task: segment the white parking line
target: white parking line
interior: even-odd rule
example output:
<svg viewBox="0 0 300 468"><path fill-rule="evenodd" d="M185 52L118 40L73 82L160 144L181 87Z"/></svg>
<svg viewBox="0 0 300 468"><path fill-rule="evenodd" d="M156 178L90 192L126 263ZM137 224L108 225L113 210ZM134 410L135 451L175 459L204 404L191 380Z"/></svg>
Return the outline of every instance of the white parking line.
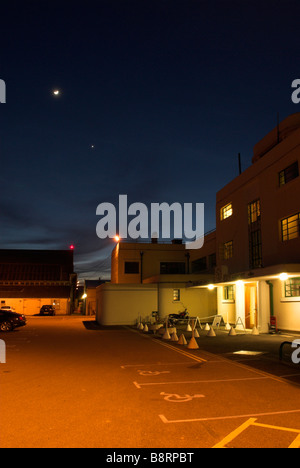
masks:
<svg viewBox="0 0 300 468"><path fill-rule="evenodd" d="M248 418L264 416L269 416L289 414L300 413L300 409L296 409L294 410L282 411L276 412L258 413L252 414L234 415L214 417L202 418L189 419L173 420L169 420L163 415L159 415L159 417L163 423L168 424L192 422L217 421L215 420L227 420L243 418Z"/></svg>
<svg viewBox="0 0 300 468"><path fill-rule="evenodd" d="M263 377L241 378L232 379L212 380L207 380L185 381L181 381L159 382L151 382L143 383L133 382L134 385L139 389L143 386L167 385L176 384L196 384L203 383L201 384L213 383L217 383L246 381L261 380L266 380L271 378L267 377Z"/></svg>
<svg viewBox="0 0 300 468"><path fill-rule="evenodd" d="M119 366L123 369L137 367L143 367L162 366L168 366L177 365L175 366L182 365L187 365L187 362L173 363L175 362L169 363L163 363L159 362L159 363L138 364L131 364Z"/></svg>

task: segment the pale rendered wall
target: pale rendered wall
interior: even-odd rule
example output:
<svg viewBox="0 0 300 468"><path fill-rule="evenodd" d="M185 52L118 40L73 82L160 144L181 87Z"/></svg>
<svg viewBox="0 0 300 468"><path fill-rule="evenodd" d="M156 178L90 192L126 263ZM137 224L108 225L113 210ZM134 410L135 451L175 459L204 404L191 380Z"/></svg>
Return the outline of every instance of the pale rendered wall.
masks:
<svg viewBox="0 0 300 468"><path fill-rule="evenodd" d="M283 291L283 284L280 280L272 281L274 286L274 314L277 318L278 329L289 330L300 331L300 298L285 298Z"/></svg>
<svg viewBox="0 0 300 468"><path fill-rule="evenodd" d="M97 288L97 307L96 318L98 322L103 325L134 325L140 316L142 320L151 321L153 311L159 310L161 319L172 313L177 313L187 307L190 316L206 317L215 315L217 312L217 300L216 291L209 291L205 288L187 288L181 284L160 284L158 289L157 284L129 285L123 285L105 284ZM181 302L173 302L173 289L180 289Z"/></svg>

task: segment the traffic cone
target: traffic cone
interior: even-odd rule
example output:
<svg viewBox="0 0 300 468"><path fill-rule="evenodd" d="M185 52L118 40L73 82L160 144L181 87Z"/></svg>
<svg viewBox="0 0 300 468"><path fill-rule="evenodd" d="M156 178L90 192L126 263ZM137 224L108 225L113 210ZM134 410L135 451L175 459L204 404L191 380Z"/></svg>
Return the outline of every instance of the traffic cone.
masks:
<svg viewBox="0 0 300 468"><path fill-rule="evenodd" d="M148 326L146 323L143 331L146 333L148 333L149 329L148 330Z"/></svg>
<svg viewBox="0 0 300 468"><path fill-rule="evenodd" d="M142 322L140 325L140 329L141 331L144 330L144 326Z"/></svg>
<svg viewBox="0 0 300 468"><path fill-rule="evenodd" d="M216 337L216 335L213 328L211 327L209 331L206 336L211 337Z"/></svg>
<svg viewBox="0 0 300 468"><path fill-rule="evenodd" d="M190 332L191 330L192 332L192 327L191 329L190 323L189 325L188 323L186 331Z"/></svg>
<svg viewBox="0 0 300 468"><path fill-rule="evenodd" d="M199 349L199 347L195 338L193 337L192 337L187 347L189 349Z"/></svg>
<svg viewBox="0 0 300 468"><path fill-rule="evenodd" d="M172 335L171 340L177 342L178 342L178 338L176 330L175 331Z"/></svg>
<svg viewBox="0 0 300 468"><path fill-rule="evenodd" d="M171 339L168 329L166 329L164 334L162 338L164 340L171 340Z"/></svg>
<svg viewBox="0 0 300 468"><path fill-rule="evenodd" d="M194 335L197 339L199 336L199 334L196 328L194 331Z"/></svg>
<svg viewBox="0 0 300 468"><path fill-rule="evenodd" d="M182 345L186 345L187 343L186 339L184 335L185 334L181 334L181 335L178 341L178 344Z"/></svg>
<svg viewBox="0 0 300 468"><path fill-rule="evenodd" d="M210 329L208 322L207 324L206 322L205 331L209 331Z"/></svg>
<svg viewBox="0 0 300 468"><path fill-rule="evenodd" d="M236 332L234 328L232 326L229 332L228 336L236 336Z"/></svg>
<svg viewBox="0 0 300 468"><path fill-rule="evenodd" d="M254 326L252 330L252 335L258 336L260 334L256 326Z"/></svg>
<svg viewBox="0 0 300 468"><path fill-rule="evenodd" d="M228 322L225 326L225 330L228 331L231 329L230 325Z"/></svg>

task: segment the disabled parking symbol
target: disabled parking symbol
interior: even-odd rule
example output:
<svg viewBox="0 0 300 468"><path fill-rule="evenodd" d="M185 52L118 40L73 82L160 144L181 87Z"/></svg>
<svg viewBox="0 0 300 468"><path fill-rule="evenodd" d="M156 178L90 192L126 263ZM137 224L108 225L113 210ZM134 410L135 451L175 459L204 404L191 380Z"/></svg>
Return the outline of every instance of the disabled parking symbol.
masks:
<svg viewBox="0 0 300 468"><path fill-rule="evenodd" d="M181 403L191 401L196 398L205 398L205 395L198 394L194 395L190 395L186 394L182 396L177 394L170 394L163 392L162 391L160 395L164 396L164 400L171 402L177 403Z"/></svg>
<svg viewBox="0 0 300 468"><path fill-rule="evenodd" d="M169 371L144 371L138 370L139 374L142 376L157 376L163 374L167 374L171 372Z"/></svg>

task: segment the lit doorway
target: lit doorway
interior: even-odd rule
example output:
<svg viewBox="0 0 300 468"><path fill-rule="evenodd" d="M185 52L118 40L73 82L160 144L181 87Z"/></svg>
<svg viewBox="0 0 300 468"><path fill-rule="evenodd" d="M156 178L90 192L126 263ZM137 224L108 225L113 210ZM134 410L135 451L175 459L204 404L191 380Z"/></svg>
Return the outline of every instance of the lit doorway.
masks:
<svg viewBox="0 0 300 468"><path fill-rule="evenodd" d="M252 329L254 326L257 327L257 284L255 283L246 283L245 286L245 327L248 329Z"/></svg>

